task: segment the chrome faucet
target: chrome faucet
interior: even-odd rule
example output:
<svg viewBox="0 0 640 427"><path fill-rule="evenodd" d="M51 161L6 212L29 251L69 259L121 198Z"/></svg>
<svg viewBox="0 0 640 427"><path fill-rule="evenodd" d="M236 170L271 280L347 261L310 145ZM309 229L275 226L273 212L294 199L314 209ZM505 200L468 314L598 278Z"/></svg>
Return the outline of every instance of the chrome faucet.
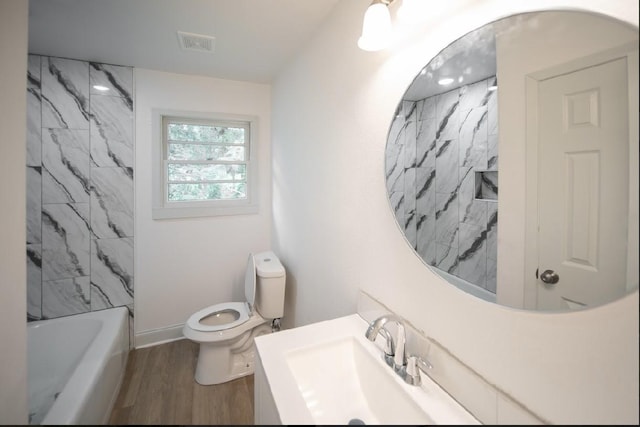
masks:
<svg viewBox="0 0 640 427"><path fill-rule="evenodd" d="M382 329L384 331L383 335L386 339L385 359L390 366L397 372L405 366L406 366L405 345L406 341L405 329L403 320L399 316L392 314L388 314L379 317L370 324L365 334L366 338L373 342ZM397 336L394 344L390 334L387 330L383 329L384 325L390 321L397 323ZM392 352L392 354L388 353L390 347Z"/></svg>
<svg viewBox="0 0 640 427"><path fill-rule="evenodd" d="M413 385L421 385L420 370L425 371L432 368L431 364L427 360L417 356L407 356L405 347L406 341L406 336L404 323L403 319L396 315L392 314L388 314L379 317L369 324L365 335L368 340L374 342L378 334L381 333L385 339L384 357L387 364L407 383ZM397 333L395 343L388 329L384 328L385 324L390 321L397 324Z"/></svg>

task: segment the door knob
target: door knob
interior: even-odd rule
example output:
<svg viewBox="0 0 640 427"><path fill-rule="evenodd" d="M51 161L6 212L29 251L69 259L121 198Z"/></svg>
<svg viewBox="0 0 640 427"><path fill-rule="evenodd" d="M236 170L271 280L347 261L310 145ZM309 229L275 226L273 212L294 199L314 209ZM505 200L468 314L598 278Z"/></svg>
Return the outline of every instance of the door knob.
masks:
<svg viewBox="0 0 640 427"><path fill-rule="evenodd" d="M552 270L545 270L544 272L540 274L540 279L545 283L550 284L554 284L558 282L559 281L559 277L557 273L556 273Z"/></svg>

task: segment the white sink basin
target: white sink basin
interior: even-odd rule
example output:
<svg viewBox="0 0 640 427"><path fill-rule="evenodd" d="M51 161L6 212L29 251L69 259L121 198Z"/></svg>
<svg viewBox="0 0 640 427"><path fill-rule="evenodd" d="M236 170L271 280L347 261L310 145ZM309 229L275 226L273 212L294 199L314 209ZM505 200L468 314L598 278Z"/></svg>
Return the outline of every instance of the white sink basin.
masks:
<svg viewBox="0 0 640 427"><path fill-rule="evenodd" d="M390 373L392 369L379 360L374 359L354 337L346 337L333 341L292 351L286 354L286 360L315 423L324 424L358 422L368 424L433 424L433 420L408 396L406 392Z"/></svg>
<svg viewBox="0 0 640 427"><path fill-rule="evenodd" d="M336 319L317 323L255 338L258 360L262 372L256 374L256 389L262 389L257 382L264 381L273 399L274 410L281 424L287 425L298 424L411 424L415 425L438 424L480 424L476 419L426 375L422 375L421 386L408 385L384 362L380 342L373 343L367 340L364 335L368 325L359 315L355 314Z"/></svg>

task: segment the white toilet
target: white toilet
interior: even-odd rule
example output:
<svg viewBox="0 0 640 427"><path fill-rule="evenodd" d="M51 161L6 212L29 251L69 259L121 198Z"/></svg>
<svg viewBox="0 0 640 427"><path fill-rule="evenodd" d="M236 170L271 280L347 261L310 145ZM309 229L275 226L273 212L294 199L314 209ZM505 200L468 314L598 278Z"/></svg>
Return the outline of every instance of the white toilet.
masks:
<svg viewBox="0 0 640 427"><path fill-rule="evenodd" d="M285 270L273 252L267 251L249 255L245 277L246 302L226 302L207 307L193 314L183 326L183 336L200 344L195 380L202 385L220 384L253 373L255 352L254 337L267 334L279 329L284 307L285 279Z"/></svg>

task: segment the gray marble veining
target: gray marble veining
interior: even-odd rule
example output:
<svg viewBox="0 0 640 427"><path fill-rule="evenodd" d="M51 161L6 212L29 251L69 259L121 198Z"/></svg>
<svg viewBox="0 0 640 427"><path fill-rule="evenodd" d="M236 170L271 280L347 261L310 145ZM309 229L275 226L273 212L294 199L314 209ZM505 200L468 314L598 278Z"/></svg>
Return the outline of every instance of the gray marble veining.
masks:
<svg viewBox="0 0 640 427"><path fill-rule="evenodd" d="M417 126L416 147L416 167L435 167L436 151L436 124L434 119L429 120L419 121Z"/></svg>
<svg viewBox="0 0 640 427"><path fill-rule="evenodd" d="M495 292L496 263L497 199L490 192L497 192L498 142L497 92L488 89L497 82L493 77L421 100L400 103L390 129L385 158L386 183L393 211L408 241L425 262L491 291Z"/></svg>
<svg viewBox="0 0 640 427"><path fill-rule="evenodd" d="M481 233L483 228L465 224L460 224L461 232L470 236L468 239L461 239L461 243L459 248L457 276L467 281L483 288L486 288L486 274L487 264L485 240L484 241L485 234Z"/></svg>
<svg viewBox="0 0 640 427"><path fill-rule="evenodd" d="M487 108L483 106L471 109L461 113L461 118L459 140L460 165L473 167L483 169L487 169L487 141L488 137L487 130Z"/></svg>
<svg viewBox="0 0 640 427"><path fill-rule="evenodd" d="M42 215L42 265L43 281L47 281L88 275L90 271L89 247L91 235L89 224L89 203L77 203L73 204L43 204Z"/></svg>
<svg viewBox="0 0 640 427"><path fill-rule="evenodd" d="M461 168L460 173L463 178L458 192L459 208L459 222L463 223L479 225L484 227L487 222L487 202L485 201L476 199L476 173L470 168Z"/></svg>
<svg viewBox="0 0 640 427"><path fill-rule="evenodd" d="M133 286L133 238L122 238L120 239L99 239L93 240L91 250L92 267L91 276L91 309L96 310L105 308L132 304L134 291Z"/></svg>
<svg viewBox="0 0 640 427"><path fill-rule="evenodd" d="M96 238L113 238L133 236L133 179L129 174L129 170L122 168L92 168L91 215L91 227Z"/></svg>
<svg viewBox="0 0 640 427"><path fill-rule="evenodd" d="M488 135L487 159L487 170L498 170L498 135Z"/></svg>
<svg viewBox="0 0 640 427"><path fill-rule="evenodd" d="M417 225L416 208L416 167L405 168L404 175L404 198L403 202L404 212L404 232L407 239L414 248L416 247L416 229Z"/></svg>
<svg viewBox="0 0 640 427"><path fill-rule="evenodd" d="M132 67L104 64L91 62L89 70L90 72L90 91L91 95L106 95L124 98L125 102L129 109L133 109L133 71ZM100 90L94 86L101 86L107 90Z"/></svg>
<svg viewBox="0 0 640 427"><path fill-rule="evenodd" d="M134 127L133 68L129 67L29 54L28 58L26 183L27 189L27 317L29 321L70 315L125 304L133 313L133 179Z"/></svg>
<svg viewBox="0 0 640 427"><path fill-rule="evenodd" d="M41 166L41 70L41 60L40 56L34 55L28 55L27 94L27 142L26 165L37 167Z"/></svg>
<svg viewBox="0 0 640 427"><path fill-rule="evenodd" d="M91 140L91 158L93 166L104 167L133 167L133 113L132 106L127 102L127 98L108 96L96 96L91 96L91 118L90 122Z"/></svg>
<svg viewBox="0 0 640 427"><path fill-rule="evenodd" d="M456 139L458 138L459 123L459 90L457 89L436 96L435 100L436 110L436 122L437 124L436 137L439 141L443 140Z"/></svg>
<svg viewBox="0 0 640 427"><path fill-rule="evenodd" d="M497 212L498 203L492 202L487 202L488 219L486 228L487 230L487 255L488 259L495 261L497 260L498 249L497 238L498 210Z"/></svg>
<svg viewBox="0 0 640 427"><path fill-rule="evenodd" d="M393 192L395 193L390 193L389 198L392 211L395 217L398 224L405 224L404 207L403 203L404 201L404 194L401 192Z"/></svg>
<svg viewBox="0 0 640 427"><path fill-rule="evenodd" d="M458 253L457 248L452 247L444 244L436 243L436 261L434 266L444 271L457 276L458 258Z"/></svg>
<svg viewBox="0 0 640 427"><path fill-rule="evenodd" d="M26 244L41 243L42 229L41 230L42 218L42 167L26 167Z"/></svg>
<svg viewBox="0 0 640 427"><path fill-rule="evenodd" d="M483 172L476 173L476 177L475 190L476 197L480 199L498 201L498 171L485 171Z"/></svg>
<svg viewBox="0 0 640 427"><path fill-rule="evenodd" d="M420 226L417 231L417 252L428 265L436 265L437 261L436 254L436 246L437 244L433 236L435 231L435 217L424 217Z"/></svg>
<svg viewBox="0 0 640 427"><path fill-rule="evenodd" d="M460 104L459 108L461 112L465 112L469 110L484 106L486 105L488 98L488 80L483 80L478 82L463 86L460 89Z"/></svg>
<svg viewBox="0 0 640 427"><path fill-rule="evenodd" d="M425 99L424 99L417 102L417 113L418 121L427 121L431 122L435 121L436 117L436 97L430 97Z"/></svg>
<svg viewBox="0 0 640 427"><path fill-rule="evenodd" d="M407 102L403 102L404 120L403 141L402 143L404 147L404 169L412 168L416 166L416 144L417 146L416 135L417 128L416 119L416 102Z"/></svg>
<svg viewBox="0 0 640 427"><path fill-rule="evenodd" d="M435 238L438 243L447 245L453 247L458 247L458 207L457 192L449 194L437 193L435 194L436 208L436 231Z"/></svg>
<svg viewBox="0 0 640 427"><path fill-rule="evenodd" d="M436 158L436 193L451 193L457 190L459 183L458 179L459 153L459 146L457 138L448 140L438 140Z"/></svg>
<svg viewBox="0 0 640 427"><path fill-rule="evenodd" d="M50 57L43 57L41 70L42 76L42 128L49 128L89 129L89 67L87 62L75 60Z"/></svg>
<svg viewBox="0 0 640 427"><path fill-rule="evenodd" d="M44 128L42 134L43 168L42 197L43 203L88 203L90 187L89 134L88 130L60 129L48 129Z"/></svg>
<svg viewBox="0 0 640 427"><path fill-rule="evenodd" d="M42 307L43 317L48 318L53 318L70 315L84 313L90 311L90 296L89 277L84 276L65 279L48 281L44 281L42 285L43 302Z"/></svg>
<svg viewBox="0 0 640 427"><path fill-rule="evenodd" d="M31 321L36 320L40 320L42 316L42 249L40 244L26 244L27 278L27 320Z"/></svg>

